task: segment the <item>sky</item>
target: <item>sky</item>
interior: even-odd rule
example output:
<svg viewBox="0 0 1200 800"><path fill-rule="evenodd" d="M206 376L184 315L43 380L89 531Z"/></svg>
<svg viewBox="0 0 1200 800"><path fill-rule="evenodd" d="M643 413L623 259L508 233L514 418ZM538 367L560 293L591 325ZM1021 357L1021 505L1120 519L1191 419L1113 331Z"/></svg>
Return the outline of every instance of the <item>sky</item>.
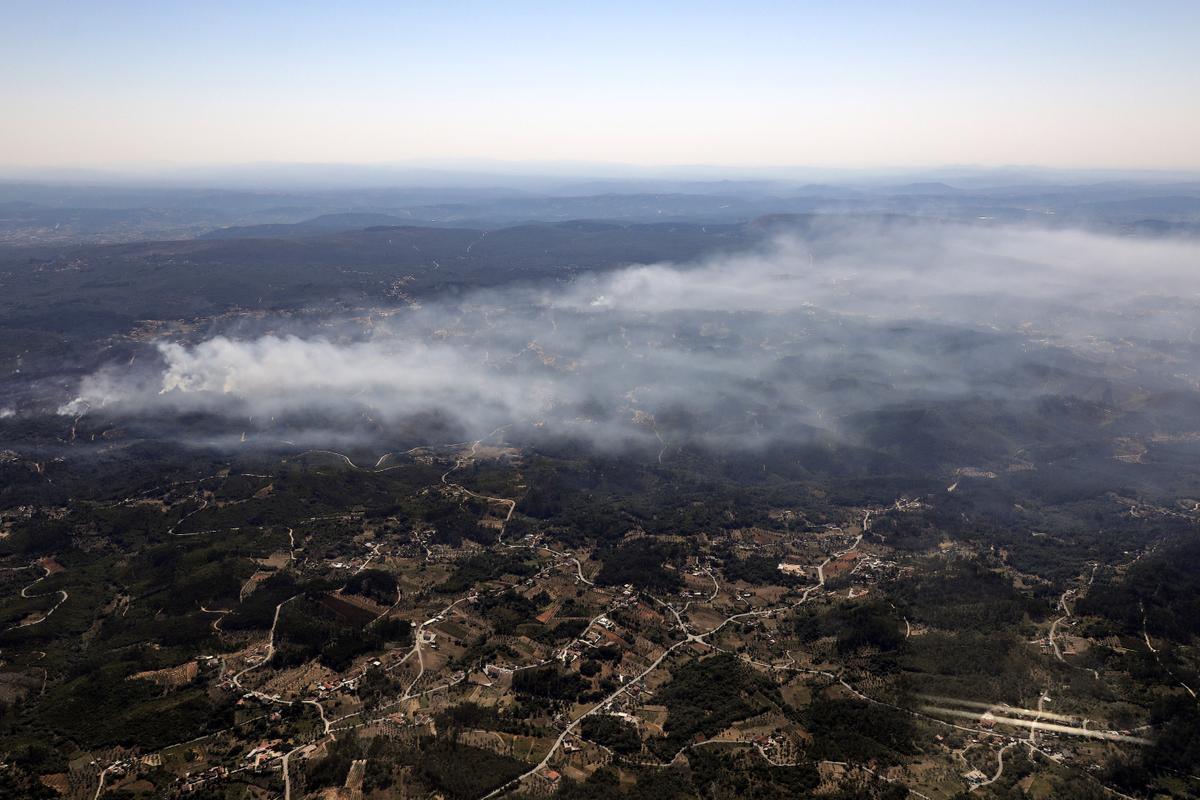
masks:
<svg viewBox="0 0 1200 800"><path fill-rule="evenodd" d="M338 2L82 2L0 0L0 167L130 167L281 162L378 164L474 161L558 161L650 165L811 166L841 168L1030 165L1071 168L1200 169L1200 4L1194 0L958 2L623 2Z"/></svg>

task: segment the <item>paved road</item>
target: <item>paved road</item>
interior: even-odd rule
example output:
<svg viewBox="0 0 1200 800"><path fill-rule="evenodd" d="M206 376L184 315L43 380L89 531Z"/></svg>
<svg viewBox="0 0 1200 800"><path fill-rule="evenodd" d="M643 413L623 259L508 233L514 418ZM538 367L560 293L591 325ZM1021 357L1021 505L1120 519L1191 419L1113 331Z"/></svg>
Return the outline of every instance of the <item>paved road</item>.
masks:
<svg viewBox="0 0 1200 800"><path fill-rule="evenodd" d="M46 573L20 590L20 597L27 599L36 599L56 594L60 595L58 602L42 616L34 620L15 624L5 629L7 631L29 627L43 623L69 598L69 594L64 590L57 590L39 595L29 595L29 590L53 574L49 567L42 566Z"/></svg>
<svg viewBox="0 0 1200 800"><path fill-rule="evenodd" d="M235 674L231 680L235 687L242 689L240 681L242 676L267 664L273 657L275 651L274 638L282 607L300 595L294 595L276 605L273 621L267 640L267 653L262 659ZM268 696L258 692L252 692L255 696L273 700Z"/></svg>

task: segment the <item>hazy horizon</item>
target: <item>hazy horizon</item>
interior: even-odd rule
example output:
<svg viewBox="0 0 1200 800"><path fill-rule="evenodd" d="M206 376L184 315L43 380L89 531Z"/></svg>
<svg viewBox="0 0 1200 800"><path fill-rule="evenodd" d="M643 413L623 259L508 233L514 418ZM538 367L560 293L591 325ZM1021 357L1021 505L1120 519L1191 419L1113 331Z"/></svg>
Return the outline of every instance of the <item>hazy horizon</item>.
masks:
<svg viewBox="0 0 1200 800"><path fill-rule="evenodd" d="M132 164L103 167L63 166L0 166L0 183L11 185L147 189L152 190L303 191L369 191L420 187L539 194L626 192L704 192L720 183L780 193L821 189L903 190L907 187L943 184L955 189L997 189L1028 186L1088 186L1113 182L1162 187L1185 186L1200 181L1200 169L1060 168L1035 165L988 165L962 164L844 168L797 165L743 167L721 164L666 164L649 166L616 162L449 160L401 162L239 162L203 164Z"/></svg>

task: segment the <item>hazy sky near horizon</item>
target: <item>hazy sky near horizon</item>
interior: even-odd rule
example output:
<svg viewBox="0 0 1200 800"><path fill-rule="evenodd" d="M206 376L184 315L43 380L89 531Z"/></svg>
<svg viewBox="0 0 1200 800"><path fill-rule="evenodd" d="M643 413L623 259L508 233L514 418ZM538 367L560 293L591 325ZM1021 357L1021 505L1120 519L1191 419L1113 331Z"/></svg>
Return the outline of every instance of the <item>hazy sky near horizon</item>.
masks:
<svg viewBox="0 0 1200 800"><path fill-rule="evenodd" d="M1200 161L1200 2L1189 0L1018 2L623 2L286 2L4 2L0 36L0 165L112 167L258 162L372 163L462 159L570 160L640 164L802 165L840 167L1025 164L1059 167L1196 169Z"/></svg>

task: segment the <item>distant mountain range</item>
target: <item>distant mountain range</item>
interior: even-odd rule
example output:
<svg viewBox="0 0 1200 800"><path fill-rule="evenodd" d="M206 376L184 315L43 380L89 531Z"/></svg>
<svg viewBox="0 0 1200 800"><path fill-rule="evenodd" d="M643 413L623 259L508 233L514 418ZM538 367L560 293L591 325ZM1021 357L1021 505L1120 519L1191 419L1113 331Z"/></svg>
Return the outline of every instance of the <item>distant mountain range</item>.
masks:
<svg viewBox="0 0 1200 800"><path fill-rule="evenodd" d="M896 214L939 219L1102 228L1121 231L1195 233L1200 229L1200 181L1155 182L1120 180L1079 183L1034 181L1022 173L1023 182L960 180L879 181L837 184L772 180L595 179L542 185L536 190L521 180L506 185L362 187L351 189L215 189L146 185L0 183L0 245L28 246L194 239L296 238L389 225L494 229L529 223L598 220L640 223L735 224L777 214Z"/></svg>

